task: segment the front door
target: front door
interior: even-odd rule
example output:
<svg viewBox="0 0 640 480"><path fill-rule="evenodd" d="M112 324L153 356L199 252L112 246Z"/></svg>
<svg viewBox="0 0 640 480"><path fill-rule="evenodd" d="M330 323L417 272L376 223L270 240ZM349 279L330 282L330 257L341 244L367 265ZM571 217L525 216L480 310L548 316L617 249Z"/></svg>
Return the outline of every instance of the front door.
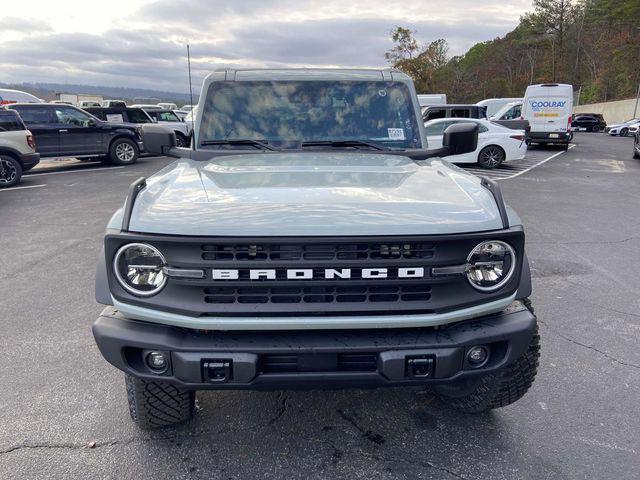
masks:
<svg viewBox="0 0 640 480"><path fill-rule="evenodd" d="M60 147L61 155L69 156L99 154L104 152L102 133L97 121L93 117L82 111L73 107L60 105L55 107L55 111L58 129L60 136Z"/></svg>

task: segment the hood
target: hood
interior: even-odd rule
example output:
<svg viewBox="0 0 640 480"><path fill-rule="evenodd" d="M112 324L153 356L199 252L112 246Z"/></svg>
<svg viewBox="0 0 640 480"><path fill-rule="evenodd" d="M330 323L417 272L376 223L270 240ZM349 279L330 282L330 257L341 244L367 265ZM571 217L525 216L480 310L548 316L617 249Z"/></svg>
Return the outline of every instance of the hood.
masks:
<svg viewBox="0 0 640 480"><path fill-rule="evenodd" d="M420 165L406 157L392 155L336 152L293 152L289 153L264 153L218 157L206 162L182 159L168 166L147 180L147 186L138 196L132 212L130 230L138 232L198 236L299 236L410 235L458 233L502 229L499 211L491 193L480 185L480 179L440 159L424 162Z"/></svg>

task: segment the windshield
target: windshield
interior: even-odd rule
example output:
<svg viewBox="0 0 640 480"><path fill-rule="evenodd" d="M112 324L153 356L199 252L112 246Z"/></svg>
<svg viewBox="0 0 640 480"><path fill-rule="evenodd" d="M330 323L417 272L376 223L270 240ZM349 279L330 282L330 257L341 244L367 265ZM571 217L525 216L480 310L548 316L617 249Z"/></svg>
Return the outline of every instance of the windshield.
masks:
<svg viewBox="0 0 640 480"><path fill-rule="evenodd" d="M378 144L384 148L421 149L420 133L409 90L405 84L400 82L348 81L252 81L248 82L220 82L212 84L207 95L200 128L199 143L207 148L230 148L239 146L226 144L206 145L211 142L236 139L249 140L259 140L279 148L299 148L302 142L335 142L356 140Z"/></svg>

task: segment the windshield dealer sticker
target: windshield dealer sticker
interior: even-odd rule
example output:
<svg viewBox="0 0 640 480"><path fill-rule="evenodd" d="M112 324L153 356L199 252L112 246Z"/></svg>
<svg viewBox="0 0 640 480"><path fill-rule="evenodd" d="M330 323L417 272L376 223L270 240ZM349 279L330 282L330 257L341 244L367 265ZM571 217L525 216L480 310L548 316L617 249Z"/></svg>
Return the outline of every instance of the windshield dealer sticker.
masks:
<svg viewBox="0 0 640 480"><path fill-rule="evenodd" d="M405 140L404 128L388 128L388 135L389 139L394 140Z"/></svg>

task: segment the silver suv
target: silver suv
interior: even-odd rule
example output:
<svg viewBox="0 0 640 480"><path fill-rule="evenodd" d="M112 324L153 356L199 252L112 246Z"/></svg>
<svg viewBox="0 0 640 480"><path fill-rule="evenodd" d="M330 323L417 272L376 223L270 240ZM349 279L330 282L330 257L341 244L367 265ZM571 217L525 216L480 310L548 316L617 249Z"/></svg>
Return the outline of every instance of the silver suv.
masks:
<svg viewBox="0 0 640 480"><path fill-rule="evenodd" d="M226 70L214 72L203 82L191 150L176 147L175 134L157 125L144 126L144 142L150 152L176 157L176 162L150 177L132 183L125 205L109 221L96 278L96 299L107 306L92 327L96 342L105 359L124 372L131 416L142 427L156 427L186 420L194 413L195 390L392 387L397 386L428 386L461 412L480 412L510 404L525 394L536 376L539 352L536 317L529 301L531 283L522 222L504 202L498 185L452 166L440 158L476 149L478 130L476 123L455 124L445 129L442 148L429 150L413 81L403 73L390 70L303 70Z"/></svg>
<svg viewBox="0 0 640 480"><path fill-rule="evenodd" d="M0 109L0 188L6 188L14 186L20 182L23 172L29 170L38 164L41 156L35 152L35 143L34 138L30 131L26 128L22 120L16 111Z"/></svg>

